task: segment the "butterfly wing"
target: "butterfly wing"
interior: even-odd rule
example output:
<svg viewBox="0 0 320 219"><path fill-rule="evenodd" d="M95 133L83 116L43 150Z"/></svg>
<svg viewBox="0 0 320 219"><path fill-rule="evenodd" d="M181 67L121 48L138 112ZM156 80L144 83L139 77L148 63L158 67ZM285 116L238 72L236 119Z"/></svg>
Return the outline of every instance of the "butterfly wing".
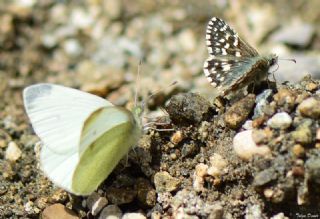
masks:
<svg viewBox="0 0 320 219"><path fill-rule="evenodd" d="M214 17L208 23L206 35L206 43L210 57L204 62L204 72L210 83L222 93L227 92L229 87L231 87L240 80L243 80L243 71L249 71L255 63L256 59L254 58L259 56L258 52L246 42L240 38L234 30L221 19Z"/></svg>
<svg viewBox="0 0 320 219"><path fill-rule="evenodd" d="M95 112L86 120L81 139L80 153L80 159L73 175L72 191L77 194L87 195L93 192L108 176L121 159L126 155L131 147L136 144L141 134L142 130L138 123L131 112L121 107L106 107Z"/></svg>
<svg viewBox="0 0 320 219"><path fill-rule="evenodd" d="M104 99L88 93L58 85L50 84L37 84L25 88L23 92L24 106L29 117L35 133L39 136L45 147L58 154L67 153L70 151L77 151L78 149L82 128L85 121L89 116L93 112L100 108L108 106L112 106L112 104Z"/></svg>

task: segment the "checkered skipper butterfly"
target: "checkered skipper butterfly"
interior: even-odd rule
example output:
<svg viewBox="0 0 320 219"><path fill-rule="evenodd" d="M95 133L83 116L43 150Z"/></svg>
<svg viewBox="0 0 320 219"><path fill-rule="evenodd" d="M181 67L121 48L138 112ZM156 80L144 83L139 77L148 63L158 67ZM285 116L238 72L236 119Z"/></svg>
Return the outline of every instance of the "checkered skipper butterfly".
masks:
<svg viewBox="0 0 320 219"><path fill-rule="evenodd" d="M206 34L206 42L209 54L209 58L204 62L204 73L212 85L216 87L220 96L224 96L248 85L252 83L259 82L262 80L267 78L269 68L273 65L277 63L278 57L274 54L266 56L262 56L252 47L245 41L239 37L235 31L221 19L214 17L208 23Z"/></svg>

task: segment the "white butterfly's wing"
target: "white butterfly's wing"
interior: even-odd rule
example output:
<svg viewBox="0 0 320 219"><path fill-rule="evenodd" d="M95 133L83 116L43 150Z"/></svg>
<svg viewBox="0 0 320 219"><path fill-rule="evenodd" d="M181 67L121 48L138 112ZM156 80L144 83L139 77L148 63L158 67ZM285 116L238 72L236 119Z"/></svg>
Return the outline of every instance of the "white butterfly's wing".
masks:
<svg viewBox="0 0 320 219"><path fill-rule="evenodd" d="M66 153L57 153L44 145L42 145L40 156L40 161L41 169L45 174L53 183L59 187L72 193L74 193L72 187L72 180L74 172L79 161L79 154L75 151L70 151Z"/></svg>
<svg viewBox="0 0 320 219"><path fill-rule="evenodd" d="M24 104L28 115L30 119L35 132L40 138L45 147L58 154L67 153L78 150L81 133L84 122L93 112L100 108L108 106L112 106L112 104L104 99L97 96L74 89L52 84L37 84L25 88L23 94Z"/></svg>

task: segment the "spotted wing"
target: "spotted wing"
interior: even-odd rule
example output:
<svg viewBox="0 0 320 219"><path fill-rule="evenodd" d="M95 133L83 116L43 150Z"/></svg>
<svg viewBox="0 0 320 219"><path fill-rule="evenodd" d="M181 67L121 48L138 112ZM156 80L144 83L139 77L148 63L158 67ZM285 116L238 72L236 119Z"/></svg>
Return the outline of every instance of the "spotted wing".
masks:
<svg viewBox="0 0 320 219"><path fill-rule="evenodd" d="M209 58L204 62L204 72L210 83L219 90L222 94L227 91L233 84L238 82L248 70L250 70L254 64L255 57L259 56L258 52L246 42L240 38L234 30L221 19L214 17L208 23L206 35L206 42L209 54Z"/></svg>

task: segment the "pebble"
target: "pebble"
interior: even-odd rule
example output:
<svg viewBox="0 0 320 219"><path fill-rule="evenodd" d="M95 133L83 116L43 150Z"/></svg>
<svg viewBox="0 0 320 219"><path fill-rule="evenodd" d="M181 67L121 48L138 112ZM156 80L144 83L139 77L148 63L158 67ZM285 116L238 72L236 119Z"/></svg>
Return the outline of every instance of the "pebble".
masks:
<svg viewBox="0 0 320 219"><path fill-rule="evenodd" d="M301 157L305 154L305 150L303 146L299 144L295 144L292 148L292 150L293 154L297 157Z"/></svg>
<svg viewBox="0 0 320 219"><path fill-rule="evenodd" d="M99 215L98 214L102 209L104 207L108 204L108 200L104 197L100 197L100 195L98 193L94 192L87 198L87 205L91 212L93 216Z"/></svg>
<svg viewBox="0 0 320 219"><path fill-rule="evenodd" d="M256 176L254 178L253 184L256 186L263 186L275 179L277 178L277 176L275 170L272 168L267 169L263 170L256 174Z"/></svg>
<svg viewBox="0 0 320 219"><path fill-rule="evenodd" d="M308 181L314 183L318 185L320 185L320 153L316 154L318 155L313 155L307 160L305 165L306 169L306 173L308 177Z"/></svg>
<svg viewBox="0 0 320 219"><path fill-rule="evenodd" d="M146 218L143 214L139 213L125 213L121 219L146 219Z"/></svg>
<svg viewBox="0 0 320 219"><path fill-rule="evenodd" d="M272 94L272 90L271 89L267 89L262 92L262 93L257 96L255 101L256 105L254 109L254 114L252 118L255 119L263 115L264 115L264 111L267 106L268 106L270 101L271 101Z"/></svg>
<svg viewBox="0 0 320 219"><path fill-rule="evenodd" d="M278 129L285 129L289 127L292 123L292 119L288 113L284 112L279 112L281 113L276 113L276 114L272 116L272 118L267 121L267 125L271 127L271 128Z"/></svg>
<svg viewBox="0 0 320 219"><path fill-rule="evenodd" d="M233 140L233 147L237 155L241 158L245 160L249 160L252 156L256 155L260 155L266 157L270 155L271 155L271 153L270 149L266 146L257 146L252 137L252 130L247 130L236 134L236 135Z"/></svg>
<svg viewBox="0 0 320 219"><path fill-rule="evenodd" d="M301 103L299 104L298 109L299 113L304 116L316 119L320 118L320 101L312 97L311 97L309 98L308 98Z"/></svg>
<svg viewBox="0 0 320 219"><path fill-rule="evenodd" d="M199 164L197 164L195 168L195 172L193 178L193 187L195 190L196 191L203 191L204 189L204 177L207 175L208 167L209 169L208 165L201 163Z"/></svg>
<svg viewBox="0 0 320 219"><path fill-rule="evenodd" d="M180 125L181 124L188 124L199 123L204 120L209 112L211 105L206 99L199 95L194 93L182 93L184 94L179 94L172 97L166 106L166 110L170 116L170 119L175 123Z"/></svg>
<svg viewBox="0 0 320 219"><path fill-rule="evenodd" d="M221 156L220 154L216 153L215 153L209 158L210 162L210 166L207 171L208 175L210 175L216 177L220 177L222 174L227 172L228 161Z"/></svg>
<svg viewBox="0 0 320 219"><path fill-rule="evenodd" d="M183 139L183 135L181 131L176 131L171 137L171 142L176 145L176 144L180 143Z"/></svg>
<svg viewBox="0 0 320 219"><path fill-rule="evenodd" d="M79 217L71 210L65 207L64 205L60 204L53 204L53 205L46 207L42 213L41 218L44 219L55 219L59 218L64 219L78 219Z"/></svg>
<svg viewBox="0 0 320 219"><path fill-rule="evenodd" d="M112 202L111 203L119 205L124 204L131 203L135 198L137 194L135 193L137 192L132 189L128 188L116 188L112 187L108 189L107 188L106 194L108 201Z"/></svg>
<svg viewBox="0 0 320 219"><path fill-rule="evenodd" d="M282 213L279 213L271 217L270 219L289 219L289 217L287 217L283 214L285 213L280 212Z"/></svg>
<svg viewBox="0 0 320 219"><path fill-rule="evenodd" d="M154 181L155 187L157 192L169 192L174 191L179 188L180 184L181 183L179 179L172 177L168 172L162 171L161 172L157 172L154 176Z"/></svg>
<svg viewBox="0 0 320 219"><path fill-rule="evenodd" d="M73 56L79 56L82 52L83 49L78 40L74 39L69 39L67 40L63 43L64 52L65 51L68 55Z"/></svg>
<svg viewBox="0 0 320 219"><path fill-rule="evenodd" d="M247 119L249 115L252 110L255 103L255 95L251 94L248 95L237 102L230 107L225 114L224 119L224 120L226 124L229 128L236 129L242 125Z"/></svg>
<svg viewBox="0 0 320 219"><path fill-rule="evenodd" d="M9 142L8 146L5 152L5 159L10 160L8 161L13 161L13 162L18 160L21 157L22 153L22 152L18 146L14 141L10 141L12 142Z"/></svg>
<svg viewBox="0 0 320 219"><path fill-rule="evenodd" d="M304 119L306 120L302 121L296 129L295 131L291 132L291 136L294 141L303 145L308 145L312 143L313 141L312 125L313 121L310 119Z"/></svg>
<svg viewBox="0 0 320 219"><path fill-rule="evenodd" d="M147 179L142 178L138 178L135 184L135 189L137 192L137 198L140 203L141 204L146 207L153 207L156 203L156 192L154 188L152 186Z"/></svg>
<svg viewBox="0 0 320 219"><path fill-rule="evenodd" d="M116 205L109 205L105 207L100 214L99 219L120 219L122 215L122 212L120 208Z"/></svg>

